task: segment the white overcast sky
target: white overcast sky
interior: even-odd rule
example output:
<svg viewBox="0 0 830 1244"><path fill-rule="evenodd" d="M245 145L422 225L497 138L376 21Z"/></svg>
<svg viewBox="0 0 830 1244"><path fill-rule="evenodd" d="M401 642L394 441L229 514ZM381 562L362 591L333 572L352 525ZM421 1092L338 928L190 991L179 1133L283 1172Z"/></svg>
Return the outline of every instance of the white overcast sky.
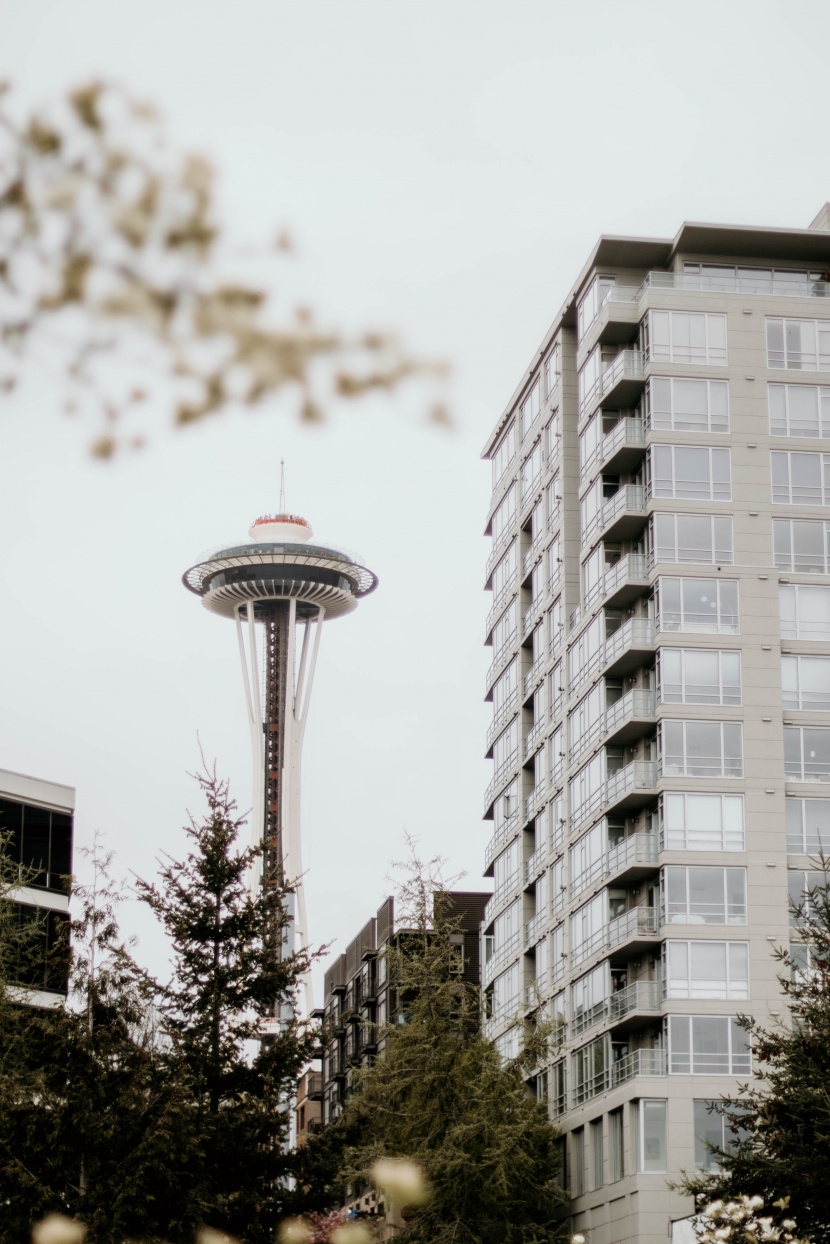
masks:
<svg viewBox="0 0 830 1244"><path fill-rule="evenodd" d="M302 429L283 411L223 418L210 427L157 437L149 450L116 466L92 465L82 437L59 412L60 391L45 380L33 398L0 409L0 766L76 785L78 844L103 830L122 870L150 875L159 850L179 851L200 739L246 808L250 797L248 741L233 627L207 613L180 585L180 575L203 548L244 535L252 518L277 506L280 457L287 459L287 504L308 516L319 535L358 549L382 582L353 616L326 626L306 743L304 833L312 938L342 948L388 892L389 860L401 857L404 828L478 887L488 828L480 820L485 766L483 523L490 483L479 449L600 232L671 236L684 219L805 227L830 195L826 58L830 12L825 0L583 0L579 3L470 0L0 0L0 72L35 103L92 77L107 77L160 104L175 142L209 153L221 172L226 219L239 239L258 240L287 225L300 245L296 284L322 317L345 328L394 326L416 351L452 360L455 431L445 435L420 424L418 394L334 412L323 430ZM161 944L142 912L127 911L147 960L160 962Z"/></svg>

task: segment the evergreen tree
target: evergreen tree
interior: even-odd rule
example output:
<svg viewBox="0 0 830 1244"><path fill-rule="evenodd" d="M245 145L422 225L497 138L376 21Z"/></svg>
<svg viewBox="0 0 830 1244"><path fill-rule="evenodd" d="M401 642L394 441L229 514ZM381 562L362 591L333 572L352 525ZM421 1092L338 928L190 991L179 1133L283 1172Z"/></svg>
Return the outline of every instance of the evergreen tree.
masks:
<svg viewBox="0 0 830 1244"><path fill-rule="evenodd" d="M408 913L407 932L398 935L398 948L390 951L390 969L405 1020L383 1030L384 1052L359 1080L341 1118L306 1146L307 1178L318 1207L366 1181L367 1173L379 1159L405 1157L421 1165L432 1192L427 1203L414 1209L398 1236L404 1244L544 1244L563 1237L565 1197L555 1181L557 1135L543 1106L530 1098L517 1061L503 1066L495 1047L479 1033L479 990L462 979L452 935L459 927L435 872L414 860L398 906Z"/></svg>
<svg viewBox="0 0 830 1244"><path fill-rule="evenodd" d="M784 969L778 978L789 1007L789 1019L768 1029L749 1017L740 1017L750 1036L757 1069L755 1081L743 1087L737 1096L722 1099L714 1109L725 1117L730 1139L725 1149L714 1150L720 1171L711 1174L685 1177L682 1187L704 1200L731 1199L739 1195L761 1196L766 1204L776 1206L778 1222L795 1218L800 1232L817 1244L830 1244L830 1182L827 1176L827 1159L830 1149L830 900L825 883L811 891L807 902L794 913L801 941L775 952Z"/></svg>
<svg viewBox="0 0 830 1244"><path fill-rule="evenodd" d="M287 1150L292 1100L297 1078L312 1055L316 1041L313 1031L292 1017L297 986L311 962L308 952L288 953L285 946L287 886L276 876L265 876L262 886L249 893L247 877L262 848L238 849L241 821L227 787L213 772L197 777L208 806L204 821L192 820L186 830L191 848L185 861L165 860L157 884L137 882L138 894L152 908L169 938L173 954L172 980L160 993L159 1006L170 1047L164 1056L168 1071L189 1101L194 1130L192 1159L183 1197L191 1226L202 1222L247 1241L272 1241L275 1227L284 1210L294 1160ZM263 1021L281 1014L283 1018L263 1041ZM170 1228L169 1239L187 1238Z"/></svg>

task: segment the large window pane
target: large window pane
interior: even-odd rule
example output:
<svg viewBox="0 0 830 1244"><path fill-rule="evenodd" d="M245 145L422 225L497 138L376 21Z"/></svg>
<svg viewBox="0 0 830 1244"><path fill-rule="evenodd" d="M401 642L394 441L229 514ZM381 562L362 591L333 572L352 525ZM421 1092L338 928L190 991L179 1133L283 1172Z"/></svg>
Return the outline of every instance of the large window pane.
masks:
<svg viewBox="0 0 830 1244"><path fill-rule="evenodd" d="M787 850L793 854L816 855L823 853L830 856L830 798L798 798L790 797L785 800L787 835Z"/></svg>
<svg viewBox="0 0 830 1244"><path fill-rule="evenodd" d="M721 1016L670 1016L668 1022L669 1046L669 1073L676 1074L744 1075L749 1073L751 1066L747 1035L734 1018Z"/></svg>
<svg viewBox="0 0 830 1244"><path fill-rule="evenodd" d="M657 624L659 630L695 633L739 633L738 595L738 581L700 578L673 578L660 576L657 586Z"/></svg>
<svg viewBox="0 0 830 1244"><path fill-rule="evenodd" d="M653 543L656 560L689 563L731 564L733 559L732 528L732 518L727 516L676 514L661 513L653 515Z"/></svg>
<svg viewBox="0 0 830 1244"><path fill-rule="evenodd" d="M639 1137L640 1141L638 1159L640 1171L646 1173L661 1173L667 1171L667 1100L646 1099L639 1102Z"/></svg>
<svg viewBox="0 0 830 1244"><path fill-rule="evenodd" d="M784 726L785 774L794 780L830 782L830 728L790 726Z"/></svg>
<svg viewBox="0 0 830 1244"><path fill-rule="evenodd" d="M738 925L747 923L746 869L740 868L705 866L672 866L664 867L661 877L662 912L661 921L668 924Z"/></svg>
<svg viewBox="0 0 830 1244"><path fill-rule="evenodd" d="M830 657L784 654L781 659L783 704L786 709L821 711L830 711Z"/></svg>
<svg viewBox="0 0 830 1244"><path fill-rule="evenodd" d="M789 638L825 641L830 640L830 586L797 584L781 584L779 588L781 627L781 638Z"/></svg>
<svg viewBox="0 0 830 1244"><path fill-rule="evenodd" d="M770 431L772 435L780 436L830 438L830 388L824 386L772 384L768 389Z"/></svg>

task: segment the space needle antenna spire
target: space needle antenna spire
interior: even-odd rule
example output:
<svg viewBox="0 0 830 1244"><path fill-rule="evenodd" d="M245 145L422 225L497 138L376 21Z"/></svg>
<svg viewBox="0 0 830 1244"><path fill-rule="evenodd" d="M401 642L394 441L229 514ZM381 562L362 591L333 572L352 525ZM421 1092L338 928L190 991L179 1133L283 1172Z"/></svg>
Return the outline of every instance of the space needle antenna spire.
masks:
<svg viewBox="0 0 830 1244"><path fill-rule="evenodd" d="M187 570L182 583L212 612L235 621L253 758L252 845L261 848L251 886L289 885L285 903L286 924L281 941L288 955L309 945L304 889L300 826L301 764L303 742L323 623L352 612L361 598L375 589L378 577L341 549L315 542L308 520L285 511L284 462L281 458L280 512L257 518L249 530L249 539L218 549ZM285 1004L274 999L273 1023L277 1032L286 1018ZM310 979L306 975L304 987L306 1013L313 1008ZM257 638L258 626L265 639L262 659Z"/></svg>

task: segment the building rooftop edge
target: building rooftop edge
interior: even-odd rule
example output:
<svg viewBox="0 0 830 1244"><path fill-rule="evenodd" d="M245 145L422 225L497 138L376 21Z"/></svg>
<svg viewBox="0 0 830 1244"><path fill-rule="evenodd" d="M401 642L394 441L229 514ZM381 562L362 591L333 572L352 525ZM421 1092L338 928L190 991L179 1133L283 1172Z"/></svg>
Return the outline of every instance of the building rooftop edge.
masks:
<svg viewBox="0 0 830 1244"><path fill-rule="evenodd" d="M673 238L641 237L630 235L601 234L535 352L531 362L510 397L481 451L481 459L487 458L517 403L540 358L546 351L559 328L573 319L576 301L582 286L593 268L603 263L617 263L623 266L648 267L652 264L667 265L679 251L704 249L710 254L726 256L737 251L741 240L759 245L764 240L763 252L766 257L794 260L803 259L825 260L830 265L830 232L820 226L827 205L823 205L809 227L799 228L684 221Z"/></svg>
<svg viewBox="0 0 830 1244"><path fill-rule="evenodd" d="M5 795L15 799L29 799L61 809L74 811L76 791L74 787L10 770L0 769L0 797Z"/></svg>

